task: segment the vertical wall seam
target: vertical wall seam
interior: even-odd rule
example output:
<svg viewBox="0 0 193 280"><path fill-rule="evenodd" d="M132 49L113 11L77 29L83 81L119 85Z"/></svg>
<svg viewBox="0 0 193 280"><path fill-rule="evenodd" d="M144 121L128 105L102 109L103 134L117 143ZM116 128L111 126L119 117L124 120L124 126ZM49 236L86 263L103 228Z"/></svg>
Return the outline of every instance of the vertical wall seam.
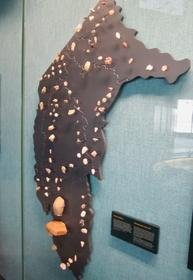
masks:
<svg viewBox="0 0 193 280"><path fill-rule="evenodd" d="M22 51L21 66L21 262L22 260L21 268L21 272L22 280L24 280L24 268L25 270L24 263L24 108L24 97L25 77L25 0L22 0L22 39L21 37L22 43L22 48L21 53Z"/></svg>

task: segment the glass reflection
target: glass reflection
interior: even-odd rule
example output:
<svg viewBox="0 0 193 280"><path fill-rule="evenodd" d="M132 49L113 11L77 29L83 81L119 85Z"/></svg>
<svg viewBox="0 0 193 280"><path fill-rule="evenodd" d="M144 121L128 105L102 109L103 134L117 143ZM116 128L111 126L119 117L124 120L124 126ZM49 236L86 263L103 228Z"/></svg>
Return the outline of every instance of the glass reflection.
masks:
<svg viewBox="0 0 193 280"><path fill-rule="evenodd" d="M159 162L154 165L154 170L158 170L165 166L185 170L193 173L193 139L192 135L193 131L193 100L189 99L178 99L176 105L176 109L164 104L160 104L157 106L155 106L154 117L154 128L155 132L159 133L159 137L163 140L163 134L164 134L168 149L169 149L166 158ZM170 156L168 159L168 154Z"/></svg>
<svg viewBox="0 0 193 280"><path fill-rule="evenodd" d="M193 100L178 100L177 105L177 109L175 109L175 123L174 132L179 133L192 133L193 131Z"/></svg>

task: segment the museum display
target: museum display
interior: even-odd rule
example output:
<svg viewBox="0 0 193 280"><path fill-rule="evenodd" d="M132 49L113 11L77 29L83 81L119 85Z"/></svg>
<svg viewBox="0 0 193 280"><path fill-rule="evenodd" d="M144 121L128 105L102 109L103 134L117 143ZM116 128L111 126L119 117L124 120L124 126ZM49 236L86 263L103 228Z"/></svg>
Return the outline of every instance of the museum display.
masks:
<svg viewBox="0 0 193 280"><path fill-rule="evenodd" d="M170 54L162 53L157 49L147 49L144 44L135 38L137 32L124 26L122 22L121 8L112 0L101 0L86 18L82 24L78 25L72 38L43 75L39 85L39 105L35 122L34 142L36 163L35 168L35 180L37 184L37 195L46 213L51 213L54 219L46 225L47 232L53 239L53 248L58 254L61 261L60 266L62 270L71 269L76 279L82 279L85 267L90 259L92 247L91 240L91 232L93 215L91 187L89 179L91 175L102 180L102 162L106 149L105 137L103 129L106 125L105 115L109 111L120 92L122 85L139 77L146 79L151 77L156 78L164 78L170 83L174 83L178 77L188 71L190 67L190 61L186 59L179 61L174 60Z"/></svg>

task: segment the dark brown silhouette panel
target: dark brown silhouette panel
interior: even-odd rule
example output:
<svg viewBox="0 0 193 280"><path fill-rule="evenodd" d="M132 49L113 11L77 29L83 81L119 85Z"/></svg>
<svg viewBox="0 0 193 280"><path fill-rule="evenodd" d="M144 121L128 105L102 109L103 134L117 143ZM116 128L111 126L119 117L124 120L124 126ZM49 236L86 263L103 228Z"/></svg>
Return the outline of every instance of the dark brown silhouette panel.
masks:
<svg viewBox="0 0 193 280"><path fill-rule="evenodd" d="M112 0L104 0L99 2L82 24L78 26L72 38L43 75L39 85L39 95L40 101L35 122L35 130L34 139L36 163L35 167L37 187L37 195L41 202L46 213L52 212L53 220L46 227L53 240L54 244L53 248L60 255L62 270L70 269L78 280L82 277L84 269L90 258L91 250L91 245L90 241L93 211L91 207L92 196L89 181L90 174L102 179L101 165L106 149L105 140L103 129L106 124L105 117L118 95L122 85L139 77L146 79L150 77L159 78L164 78L170 83L174 83L178 77L190 69L190 61L186 59L181 61L175 61L168 53L161 54L158 49L148 49L139 41L135 37L136 31L125 27L122 22L121 8Z"/></svg>

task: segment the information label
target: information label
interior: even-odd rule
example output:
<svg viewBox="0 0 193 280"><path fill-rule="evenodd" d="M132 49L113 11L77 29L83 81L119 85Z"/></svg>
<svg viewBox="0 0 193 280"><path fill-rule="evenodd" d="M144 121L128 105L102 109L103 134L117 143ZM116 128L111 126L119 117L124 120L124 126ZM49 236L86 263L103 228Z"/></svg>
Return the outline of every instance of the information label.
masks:
<svg viewBox="0 0 193 280"><path fill-rule="evenodd" d="M127 216L115 211L112 212L111 234L116 237L123 240L142 248L152 253L157 254L158 252L160 227L152 224L147 223L137 219Z"/></svg>

